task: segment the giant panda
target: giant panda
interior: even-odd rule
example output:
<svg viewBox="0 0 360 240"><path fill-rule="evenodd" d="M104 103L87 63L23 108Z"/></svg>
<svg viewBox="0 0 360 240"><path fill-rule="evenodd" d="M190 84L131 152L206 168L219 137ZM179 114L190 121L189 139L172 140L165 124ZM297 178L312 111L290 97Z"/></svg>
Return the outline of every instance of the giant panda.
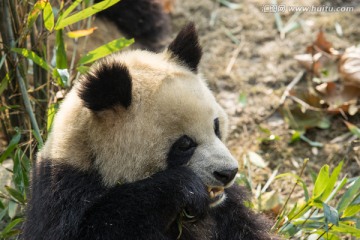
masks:
<svg viewBox="0 0 360 240"><path fill-rule="evenodd" d="M202 52L194 25L190 23L184 27L164 52L158 54L142 50L133 50L109 56L97 62L79 80L65 98L56 116L47 141L38 154L36 162L33 167L30 199L28 203L22 238L29 240L49 239L54 240L71 239L102 240L119 239L143 240L197 239L236 240L240 239L255 240L271 239L268 221L254 213L245 206L246 193L233 182L239 166L223 143L227 133L227 117L207 86L206 82L197 71Z"/></svg>

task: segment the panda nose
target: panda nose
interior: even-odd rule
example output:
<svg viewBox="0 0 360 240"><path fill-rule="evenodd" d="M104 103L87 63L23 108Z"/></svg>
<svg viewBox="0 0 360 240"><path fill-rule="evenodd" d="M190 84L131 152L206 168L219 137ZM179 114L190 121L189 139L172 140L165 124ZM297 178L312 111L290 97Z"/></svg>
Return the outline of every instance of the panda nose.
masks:
<svg viewBox="0 0 360 240"><path fill-rule="evenodd" d="M224 186L231 182L234 178L238 171L238 168L234 168L234 169L218 171L216 171L213 173L216 179L223 183L224 185Z"/></svg>

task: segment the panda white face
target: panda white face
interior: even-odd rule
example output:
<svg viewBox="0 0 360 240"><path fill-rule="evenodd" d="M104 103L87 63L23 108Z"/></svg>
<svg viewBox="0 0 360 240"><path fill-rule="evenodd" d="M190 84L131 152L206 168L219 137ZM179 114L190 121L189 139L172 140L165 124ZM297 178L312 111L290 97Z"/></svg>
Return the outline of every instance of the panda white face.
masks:
<svg viewBox="0 0 360 240"><path fill-rule="evenodd" d="M181 165L186 165L199 175L208 188L214 206L224 200L225 196L223 191L225 187L231 186L238 169L238 163L232 156L222 141L227 136L227 117L223 110L217 103L203 80L196 75L192 74L181 76L178 75L176 79L169 79L167 83L163 84L156 95L154 106L157 106L156 112L158 112L160 117L157 121L165 130L165 134L168 138L171 146L167 154L167 161L168 167L175 167Z"/></svg>
<svg viewBox="0 0 360 240"><path fill-rule="evenodd" d="M51 159L83 169L96 169L102 176L105 184L111 186L120 182L132 182L148 177L161 170L186 165L198 174L208 188L213 207L225 200L224 189L232 184L239 165L222 142L227 136L227 117L223 110L215 100L203 79L196 73L201 54L194 25L187 25L164 53L156 54L144 51L130 51L108 57L93 66L88 74L83 76L66 97L54 121L52 132L40 154L40 158Z"/></svg>

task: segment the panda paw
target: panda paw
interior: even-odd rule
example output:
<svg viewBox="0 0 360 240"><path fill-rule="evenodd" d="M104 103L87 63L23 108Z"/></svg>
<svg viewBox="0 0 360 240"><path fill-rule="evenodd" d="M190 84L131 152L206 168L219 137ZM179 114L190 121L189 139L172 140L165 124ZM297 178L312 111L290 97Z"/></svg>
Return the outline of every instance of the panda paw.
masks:
<svg viewBox="0 0 360 240"><path fill-rule="evenodd" d="M177 168L170 170L171 177L174 180L173 185L174 194L177 196L177 203L179 208L182 213L189 217L193 217L200 218L204 216L209 209L210 200L209 195L204 184L201 180L193 171L186 167L177 167Z"/></svg>

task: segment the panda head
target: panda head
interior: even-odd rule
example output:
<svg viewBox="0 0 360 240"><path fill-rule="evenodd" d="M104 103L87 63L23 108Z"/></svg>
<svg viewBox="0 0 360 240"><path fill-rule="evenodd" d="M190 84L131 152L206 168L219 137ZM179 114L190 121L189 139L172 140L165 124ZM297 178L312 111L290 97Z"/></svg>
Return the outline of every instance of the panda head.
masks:
<svg viewBox="0 0 360 240"><path fill-rule="evenodd" d="M237 172L238 165L223 142L227 134L228 121L224 111L216 101L202 77L196 72L201 56L201 47L193 24L188 24L163 53L157 54L139 50L126 52L110 56L94 64L89 72L81 78L67 96L62 104L53 124L52 132L40 154L40 159L49 159L74 166L83 170L95 170L100 173L106 185L111 186L120 182L133 182L147 177L159 171L185 165L198 174L207 186L214 206L220 203L225 197L223 189L231 185Z"/></svg>

